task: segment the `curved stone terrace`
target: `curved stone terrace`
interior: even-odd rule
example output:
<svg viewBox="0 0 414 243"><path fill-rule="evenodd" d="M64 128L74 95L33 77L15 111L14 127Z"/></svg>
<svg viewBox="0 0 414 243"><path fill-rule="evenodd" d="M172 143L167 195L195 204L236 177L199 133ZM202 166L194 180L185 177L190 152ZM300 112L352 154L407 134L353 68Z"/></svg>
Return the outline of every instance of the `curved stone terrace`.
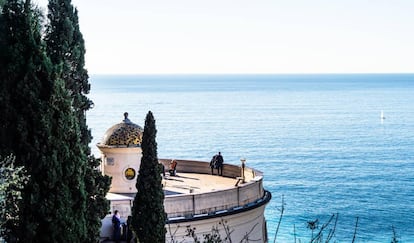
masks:
<svg viewBox="0 0 414 243"><path fill-rule="evenodd" d="M211 175L211 169L208 162L185 160L177 160L176 175L171 177L168 172L169 166L171 159L160 159L160 162L165 166L166 174L162 181L166 196L164 202L164 206L170 223L195 220L202 218L218 217L243 211L252 209L266 204L271 198L271 194L263 189L263 173L248 167L244 167L244 174L241 166L228 164L224 164L223 172L223 176L216 175L218 170L214 169L214 175Z"/></svg>

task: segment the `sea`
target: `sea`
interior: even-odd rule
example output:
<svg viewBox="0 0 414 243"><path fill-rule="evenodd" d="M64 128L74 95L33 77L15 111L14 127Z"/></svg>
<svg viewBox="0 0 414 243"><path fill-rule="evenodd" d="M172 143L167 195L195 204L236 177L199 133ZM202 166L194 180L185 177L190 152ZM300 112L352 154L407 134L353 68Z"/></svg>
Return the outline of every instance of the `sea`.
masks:
<svg viewBox="0 0 414 243"><path fill-rule="evenodd" d="M124 112L128 112L130 120L144 128L145 115L151 110L156 120L158 157L208 161L220 150L226 163L240 165L240 159L245 157L247 166L255 168L264 173L264 188L272 193L272 199L265 209L269 242L307 242L322 229L324 239L333 231L331 242L391 242L394 236L401 242L414 242L414 74L306 74L300 75L94 75L90 76L91 90L89 97L94 103L94 108L87 112L87 123L94 137L91 146L94 155L100 156L96 145L109 127L122 121ZM316 221L317 228L312 231L309 226ZM328 223L333 214L335 218Z"/></svg>

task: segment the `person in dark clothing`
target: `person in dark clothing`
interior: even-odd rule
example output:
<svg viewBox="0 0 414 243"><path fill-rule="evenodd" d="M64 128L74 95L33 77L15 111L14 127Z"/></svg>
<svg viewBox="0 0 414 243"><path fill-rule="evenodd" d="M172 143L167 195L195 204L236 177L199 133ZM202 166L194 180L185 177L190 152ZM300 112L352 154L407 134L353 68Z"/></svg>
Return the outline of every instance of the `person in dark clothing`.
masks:
<svg viewBox="0 0 414 243"><path fill-rule="evenodd" d="M211 174L214 175L214 168L216 168L215 164L217 159L217 155L214 155L211 160L210 163L211 170Z"/></svg>
<svg viewBox="0 0 414 243"><path fill-rule="evenodd" d="M223 174L223 168L224 160L221 154L221 152L217 152L219 153L216 155L215 163L215 166L217 170L218 175L222 176Z"/></svg>
<svg viewBox="0 0 414 243"><path fill-rule="evenodd" d="M115 210L112 218L113 230L113 240L118 243L119 241L120 243L121 235L121 226L120 215L118 210Z"/></svg>
<svg viewBox="0 0 414 243"><path fill-rule="evenodd" d="M170 176L176 176L176 171L177 161L174 159L170 162L170 166L169 171Z"/></svg>

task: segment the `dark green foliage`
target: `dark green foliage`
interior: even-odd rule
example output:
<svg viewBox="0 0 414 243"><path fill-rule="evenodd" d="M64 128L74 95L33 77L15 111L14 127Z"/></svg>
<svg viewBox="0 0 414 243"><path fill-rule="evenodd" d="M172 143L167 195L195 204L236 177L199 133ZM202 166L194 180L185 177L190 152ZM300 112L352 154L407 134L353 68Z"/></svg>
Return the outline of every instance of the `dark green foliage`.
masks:
<svg viewBox="0 0 414 243"><path fill-rule="evenodd" d="M44 113L48 110L48 103L51 98L54 84L52 78L51 65L44 53L40 38L40 34L37 28L38 24L37 19L33 18L33 11L20 0L10 0L5 3L1 19L0 50L0 78L1 82L0 91L0 110L2 115L0 117L1 152L6 151L8 155L17 148L26 153L15 153L18 161L25 161L34 158L26 154L29 152L37 153L41 151L43 142L41 139L47 140L48 135L42 134L41 129L47 129L49 124L45 124L46 121Z"/></svg>
<svg viewBox="0 0 414 243"><path fill-rule="evenodd" d="M87 205L87 211L85 216L88 225L87 230L87 242L98 242L99 238L99 234L101 226L101 219L105 217L109 210L109 201L105 197L110 187L111 183L111 178L107 176L102 176L101 172L96 169L100 164L100 159L97 159L90 155L87 169L86 173L85 182L86 190L88 194Z"/></svg>
<svg viewBox="0 0 414 243"><path fill-rule="evenodd" d="M84 242L86 237L87 223L84 215L86 214L87 198L84 181L86 169L87 157L84 153L80 141L80 129L76 117L73 113L69 96L64 86L63 82L58 79L56 83L54 95L49 105L51 109L49 112L50 118L52 120L50 129L52 135L49 139L50 154L43 155L47 159L44 170L48 172L43 178L39 177L43 182L45 177L51 182L47 187L46 195L40 196L40 200L51 197L50 205L41 204L40 206L45 208L45 214L52 212L49 219L51 221L44 223L50 228L50 232L41 234L37 231L37 233L42 242ZM55 220L52 225L49 223ZM56 194L53 196L48 194Z"/></svg>
<svg viewBox="0 0 414 243"><path fill-rule="evenodd" d="M51 95L51 91L52 83L50 79L50 65L41 51L40 42L40 35L36 31L32 31L33 20L31 15L31 11L26 7L22 1L7 1L4 6L1 17L0 46L0 81L0 114L0 154L3 155L13 153L17 156L16 164L26 166L28 173L32 173L33 169L31 165L29 165L30 161L36 161L41 159L40 152L45 141L47 141L48 134L40 132L48 127L45 121L44 112L48 109L46 104ZM9 220L6 225L9 229L7 238L11 239L18 236L19 221ZM30 197L30 193L28 190L24 195ZM22 207L20 211L22 212L26 209ZM33 230L27 233L32 234ZM40 75L44 78L39 79Z"/></svg>
<svg viewBox="0 0 414 243"><path fill-rule="evenodd" d="M0 242L2 242L2 238L6 235L7 230L5 227L7 222L13 220L15 221L18 220L19 214L19 209L18 205L21 198L21 191L26 183L28 178L23 166L17 167L14 165L15 157L13 156L9 156L4 159L0 157Z"/></svg>
<svg viewBox="0 0 414 243"><path fill-rule="evenodd" d="M43 102L47 102L50 97L53 84L51 77L51 65L45 58L40 41L40 34L37 30L38 22L33 17L31 9L27 6L25 6L23 1L6 1L1 17L0 30L0 77L1 81L0 92L0 108L1 114L0 121L0 134L1 144L6 144L8 143L23 147L26 144L16 145L18 137L14 133L28 125L21 123L31 122L33 126L28 130L24 130L20 136L25 136L29 133L36 133L36 126L41 126L42 119L34 119L42 116L42 112L47 108ZM7 151L7 146L0 148ZM9 154L13 151L8 150L6 154ZM18 161L20 156L16 154Z"/></svg>
<svg viewBox="0 0 414 243"><path fill-rule="evenodd" d="M165 227L166 217L163 204L164 200L164 194L162 184L161 172L158 165L155 121L152 113L150 110L146 117L142 145L142 156L139 173L137 180L136 187L138 191L135 197L132 212L132 228L140 243L165 242L165 235L166 231Z"/></svg>
<svg viewBox="0 0 414 243"><path fill-rule="evenodd" d="M18 240L24 242L97 242L101 220L107 213L109 206L105 198L110 185L110 180L95 169L100 162L90 155L89 143L91 136L86 124L85 112L92 104L85 95L89 92L88 76L84 66L84 42L79 30L77 13L68 1L51 1L49 18L51 18L47 38L48 50L52 63L46 54L46 49L41 38L40 12L31 7L30 1L16 0L7 0L4 4L0 18L0 112L0 156L12 153L16 154L16 164L25 166L31 179L22 193L23 198L20 207L20 220L7 222L10 230L8 240Z"/></svg>
<svg viewBox="0 0 414 243"><path fill-rule="evenodd" d="M82 142L88 147L91 137L86 125L85 114L83 113L91 108L92 103L85 95L89 93L90 87L87 72L84 67L85 63L84 58L85 53L84 40L79 28L78 15L77 10L72 7L71 0L50 0L48 7L49 11L48 14L49 22L45 39L47 46L47 52L52 62L57 67L57 71L64 81L67 88L70 92L74 108L81 123L82 137Z"/></svg>
<svg viewBox="0 0 414 243"><path fill-rule="evenodd" d="M84 67L85 63L84 59L85 51L83 36L80 31L79 26L77 10L72 7L71 0L50 0L48 7L48 16L49 22L46 33L45 40L47 47L47 53L55 67L58 76L64 81L72 100L72 107L76 114L81 130L81 140L85 153L89 155L90 151L89 144L92 139L90 131L87 126L85 112L91 108L92 102L86 96L89 92L90 88L87 71Z"/></svg>
<svg viewBox="0 0 414 243"><path fill-rule="evenodd" d="M57 75L65 82L65 86L69 92L72 104L72 108L75 113L80 128L81 142L83 153L89 157L86 169L85 181L87 197L88 197L87 210L85 215L88 226L87 233L87 238L89 242L96 242L99 238L99 230L101 226L101 219L106 215L109 210L109 202L104 198L110 187L110 178L101 174L97 169L99 162L90 152L89 142L93 139L86 123L86 117L85 112L91 108L92 102L85 95L89 93L90 87L87 72L84 67L85 63L84 58L85 52L84 41L79 28L78 15L77 11L73 6L70 0L49 0L48 11L49 22L46 33L45 40L47 44L47 52L51 60L55 67Z"/></svg>
<svg viewBox="0 0 414 243"><path fill-rule="evenodd" d="M11 233L7 236L9 240L17 240L21 242L84 242L86 238L86 222L83 216L86 211L86 196L84 181L87 157L81 145L80 127L71 107L72 103L63 81L57 76L49 59L46 55L40 32L39 13L33 10L29 1L15 0L8 0L4 5L1 24L2 31L0 35L1 50L0 63L1 68L0 75L1 84L0 89L1 104L0 109L0 155L12 153L16 155L16 165L25 167L30 178L22 193L22 202L19 206L20 210L19 221L10 221L7 226Z"/></svg>

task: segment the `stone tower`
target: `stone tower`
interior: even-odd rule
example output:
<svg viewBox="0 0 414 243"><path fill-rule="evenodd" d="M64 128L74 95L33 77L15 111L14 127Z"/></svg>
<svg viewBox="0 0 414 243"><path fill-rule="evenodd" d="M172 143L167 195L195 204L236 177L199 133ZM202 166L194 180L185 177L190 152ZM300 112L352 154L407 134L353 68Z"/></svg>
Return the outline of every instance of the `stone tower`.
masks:
<svg viewBox="0 0 414 243"><path fill-rule="evenodd" d="M104 174L112 177L112 184L109 192L116 193L136 193L137 191L135 187L137 177L139 170L142 154L141 144L142 140L143 130L140 126L131 122L128 118L128 113L124 112L124 120L120 123L114 125L107 130L101 142L96 145L100 150L102 154L102 170Z"/></svg>

